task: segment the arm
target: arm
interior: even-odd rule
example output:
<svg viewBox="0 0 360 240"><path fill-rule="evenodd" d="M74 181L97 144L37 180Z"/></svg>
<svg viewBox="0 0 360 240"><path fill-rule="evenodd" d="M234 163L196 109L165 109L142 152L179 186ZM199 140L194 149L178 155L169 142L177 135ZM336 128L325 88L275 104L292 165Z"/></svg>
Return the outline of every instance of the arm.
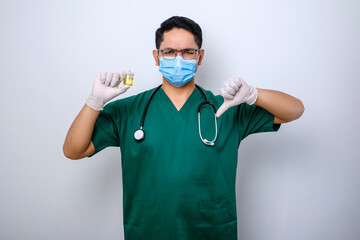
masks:
<svg viewBox="0 0 360 240"><path fill-rule="evenodd" d="M275 116L274 121L275 124L284 123L292 121L298 119L303 114L304 110L304 106L302 102L298 99L290 95L278 91L261 89L258 88L258 96L256 101L254 104L263 108Z"/></svg>
<svg viewBox="0 0 360 240"><path fill-rule="evenodd" d="M67 134L63 147L63 151L65 156L73 160L83 158L89 156L95 152L95 148L91 140L96 120L98 117L105 103L117 96L127 91L130 86L124 85L118 87L123 77L118 73L103 73L98 75L95 80L91 94L87 100L85 105L80 112L72 124Z"/></svg>
<svg viewBox="0 0 360 240"><path fill-rule="evenodd" d="M74 160L83 158L89 156L95 152L95 148L91 141L93 131L96 120L100 112L92 109L85 104L84 106L72 124L67 134L63 147L63 152L66 157Z"/></svg>
<svg viewBox="0 0 360 240"><path fill-rule="evenodd" d="M246 103L250 105L255 104L263 108L275 116L274 119L274 124L284 123L292 121L300 117L304 111L304 106L300 100L287 94L277 91L272 90L258 89L253 86L249 86L244 80L238 77L234 77L225 82L220 90L221 94L224 98L224 102L217 112L216 116L219 117L230 107L238 105L242 103Z"/></svg>

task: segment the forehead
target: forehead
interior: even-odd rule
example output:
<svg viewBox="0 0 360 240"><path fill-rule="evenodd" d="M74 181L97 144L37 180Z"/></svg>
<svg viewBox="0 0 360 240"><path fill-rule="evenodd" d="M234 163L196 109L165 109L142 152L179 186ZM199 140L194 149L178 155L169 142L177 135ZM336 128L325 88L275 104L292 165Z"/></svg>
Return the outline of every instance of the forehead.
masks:
<svg viewBox="0 0 360 240"><path fill-rule="evenodd" d="M174 28L169 31L164 32L163 35L163 40L160 45L160 49L169 48L179 49L190 48L198 48L195 39L194 35L190 32L184 29L180 28Z"/></svg>

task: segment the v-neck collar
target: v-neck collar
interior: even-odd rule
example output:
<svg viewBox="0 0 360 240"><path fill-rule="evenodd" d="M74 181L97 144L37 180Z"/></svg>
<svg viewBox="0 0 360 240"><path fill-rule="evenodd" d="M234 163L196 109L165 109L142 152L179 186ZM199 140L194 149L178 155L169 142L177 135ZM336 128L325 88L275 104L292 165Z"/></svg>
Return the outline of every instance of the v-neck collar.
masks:
<svg viewBox="0 0 360 240"><path fill-rule="evenodd" d="M186 113L189 108L192 107L193 103L192 105L191 103L195 97L199 94L199 91L196 86L181 108L178 110L169 97L161 87L159 90L159 92L163 95L166 100L167 101L165 101L168 106L170 111L174 111L180 114L184 112Z"/></svg>

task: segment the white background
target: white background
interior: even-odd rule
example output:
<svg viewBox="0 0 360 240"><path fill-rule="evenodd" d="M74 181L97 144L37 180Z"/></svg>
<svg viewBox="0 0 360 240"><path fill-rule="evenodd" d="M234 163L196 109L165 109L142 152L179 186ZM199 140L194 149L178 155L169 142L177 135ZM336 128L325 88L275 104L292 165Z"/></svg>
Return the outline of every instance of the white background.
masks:
<svg viewBox="0 0 360 240"><path fill-rule="evenodd" d="M360 174L359 128L360 118L360 18L360 2L356 0L278 0L236 1L224 0L215 2L186 0L178 1L87 1L83 0L51 1L0 1L0 154L0 240L32 239L41 240L85 239L123 240L122 213L122 187L119 148L108 148L92 158L76 161L67 160L62 154L62 145L68 129L90 92L96 73L104 71L121 71L129 67L135 74L135 85L123 97L129 96L161 84L161 76L152 57L152 51L155 47L154 35L161 22L174 15L187 16L199 23L203 30L205 57L195 82L217 94L222 82L233 75L242 76L248 83L258 87L280 90L300 98L305 106L305 113L299 120L283 125L278 133L264 133L250 136L242 142L239 153L237 188L238 233L241 240L360 240Z"/></svg>

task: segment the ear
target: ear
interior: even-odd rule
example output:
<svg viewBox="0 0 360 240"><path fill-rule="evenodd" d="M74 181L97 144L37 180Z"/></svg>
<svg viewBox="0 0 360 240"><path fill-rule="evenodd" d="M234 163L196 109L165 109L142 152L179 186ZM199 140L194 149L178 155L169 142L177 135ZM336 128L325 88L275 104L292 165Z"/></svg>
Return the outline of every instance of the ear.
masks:
<svg viewBox="0 0 360 240"><path fill-rule="evenodd" d="M197 72L198 66L201 65L202 59L203 61L204 54L204 50L202 49L201 48L200 53L199 60L198 61L195 68L195 72Z"/></svg>
<svg viewBox="0 0 360 240"><path fill-rule="evenodd" d="M199 58L198 65L201 65L202 59L203 61L204 53L204 49L200 49L200 54Z"/></svg>
<svg viewBox="0 0 360 240"><path fill-rule="evenodd" d="M155 62L156 66L159 66L159 58L157 52L157 50L153 50L153 55Z"/></svg>

